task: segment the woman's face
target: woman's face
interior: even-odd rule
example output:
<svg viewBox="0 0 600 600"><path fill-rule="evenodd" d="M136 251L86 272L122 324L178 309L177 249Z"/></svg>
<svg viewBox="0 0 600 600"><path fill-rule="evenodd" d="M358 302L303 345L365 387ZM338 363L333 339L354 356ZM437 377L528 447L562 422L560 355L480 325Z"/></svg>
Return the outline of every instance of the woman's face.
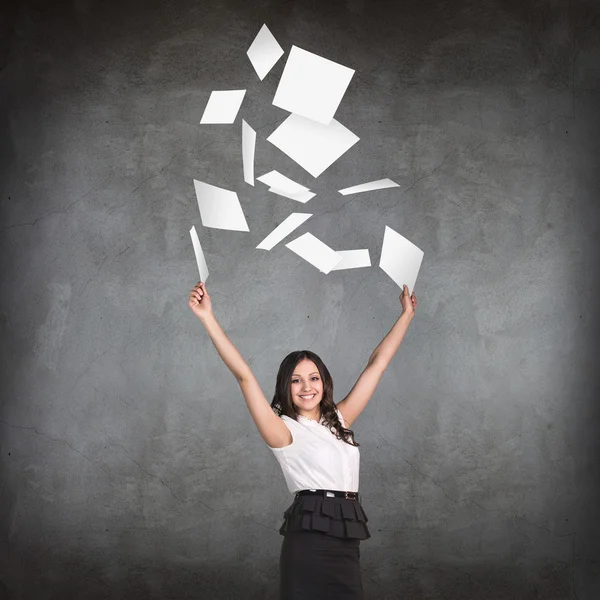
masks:
<svg viewBox="0 0 600 600"><path fill-rule="evenodd" d="M290 383L292 399L294 404L299 414L303 414L307 413L312 414L315 408L318 407L323 395L323 383L318 369L314 362L308 359L304 359L296 365Z"/></svg>

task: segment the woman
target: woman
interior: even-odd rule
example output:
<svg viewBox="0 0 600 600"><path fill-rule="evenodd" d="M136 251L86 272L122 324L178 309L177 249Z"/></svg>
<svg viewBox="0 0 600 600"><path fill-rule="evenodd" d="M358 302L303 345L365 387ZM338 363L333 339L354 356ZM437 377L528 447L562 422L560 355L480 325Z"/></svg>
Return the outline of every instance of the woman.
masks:
<svg viewBox="0 0 600 600"><path fill-rule="evenodd" d="M296 498L284 514L284 522L279 531L284 536L280 558L280 600L319 599L360 600L364 599L359 560L359 541L370 537L366 517L358 496L359 472L359 450L350 427L366 406L384 372L400 345L417 307L416 295L410 295L406 284L400 297L403 312L392 328L373 352L366 367L348 395L336 405L333 400L333 384L329 371L317 355L309 351L292 352L282 362L279 369L273 401L269 404L250 368L220 326L214 315L210 298L203 283L199 282L190 292L189 307L202 322L217 351L238 382L251 415L263 439L273 452L281 467L289 490Z"/></svg>

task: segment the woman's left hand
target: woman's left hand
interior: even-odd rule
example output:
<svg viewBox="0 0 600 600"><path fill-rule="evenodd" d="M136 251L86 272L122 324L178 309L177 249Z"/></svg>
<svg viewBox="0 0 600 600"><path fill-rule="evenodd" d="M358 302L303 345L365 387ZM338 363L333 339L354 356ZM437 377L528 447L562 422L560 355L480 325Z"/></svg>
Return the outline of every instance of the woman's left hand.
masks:
<svg viewBox="0 0 600 600"><path fill-rule="evenodd" d="M409 296L408 286L404 284L402 294L400 295L400 299L402 304L403 310L403 314L410 314L411 316L415 314L415 310L418 305L416 296L414 292Z"/></svg>

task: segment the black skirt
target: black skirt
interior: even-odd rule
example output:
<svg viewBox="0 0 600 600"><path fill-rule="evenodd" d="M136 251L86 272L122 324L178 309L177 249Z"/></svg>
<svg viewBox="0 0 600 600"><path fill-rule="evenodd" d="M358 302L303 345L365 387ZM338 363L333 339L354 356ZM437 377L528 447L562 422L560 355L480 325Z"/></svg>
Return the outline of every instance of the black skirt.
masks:
<svg viewBox="0 0 600 600"><path fill-rule="evenodd" d="M280 600L364 600L364 596L360 566L360 541L371 536L366 524L368 520L359 500L312 495L308 496L297 496L292 504L284 513L284 522L279 531L284 536L280 558Z"/></svg>

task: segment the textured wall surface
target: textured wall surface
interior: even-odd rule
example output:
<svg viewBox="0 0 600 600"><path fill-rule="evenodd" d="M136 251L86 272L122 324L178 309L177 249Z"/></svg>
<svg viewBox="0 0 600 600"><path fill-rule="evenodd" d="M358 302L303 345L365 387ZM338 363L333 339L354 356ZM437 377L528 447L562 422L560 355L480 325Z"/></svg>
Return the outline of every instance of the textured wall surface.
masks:
<svg viewBox="0 0 600 600"><path fill-rule="evenodd" d="M246 2L242 0L151 2L76 0L69 3L29 1L5 10L1 37L1 285L2 404L0 410L0 599L277 599L281 515L292 500L276 461L255 428L237 386L186 303L198 275L188 230L196 224L211 272L208 284L217 316L271 398L279 361L292 349L310 348L321 355L333 374L338 401L349 391L372 351L399 314L398 288L377 265L386 224L424 249L425 257L416 288L420 308L395 359L353 429L361 446L361 491L373 538L360 544L366 598L385 600L600 599L599 348L600 28L598 2L521 0ZM246 57L246 50L264 21L288 53L292 43L357 70L336 116L362 140L316 180L265 140L287 113L271 105L284 60L260 83ZM315 213L296 233L311 232L336 249L370 248L373 268L322 274L280 244L269 253L253 249L265 235L299 205L242 182L241 116L257 130L256 174L277 169L318 193L303 209ZM193 178L238 191L251 233L202 228L193 186ZM212 89L248 89L236 125L198 125ZM381 177L393 177L402 187L346 197L335 190Z"/></svg>

